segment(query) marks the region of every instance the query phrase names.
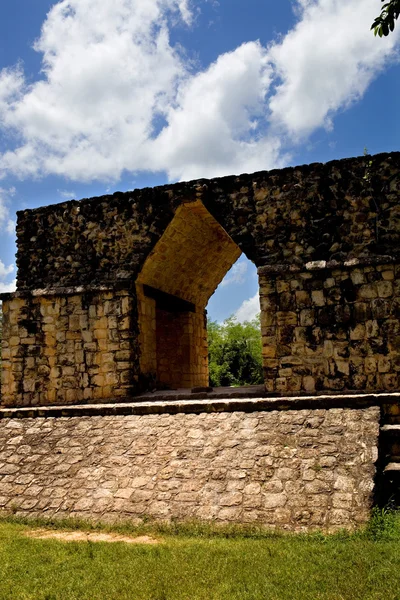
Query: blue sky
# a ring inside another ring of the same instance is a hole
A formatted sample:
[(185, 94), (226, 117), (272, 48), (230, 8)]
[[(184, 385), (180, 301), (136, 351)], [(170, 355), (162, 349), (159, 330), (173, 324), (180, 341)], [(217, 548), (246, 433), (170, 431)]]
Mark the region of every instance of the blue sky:
[[(204, 0), (68, 0), (56, 3), (46, 0), (17, 0), (0, 2), (0, 291), (13, 289), (15, 277), (15, 210), (112, 192), (201, 177), (210, 177), (359, 155), (366, 146), (371, 154), (399, 149), (400, 129), (398, 110), (400, 95), (400, 25), (388, 39), (375, 38), (368, 28), (381, 7), (379, 0)], [(254, 267), (242, 256), (209, 303), (210, 318), (221, 320), (236, 312), (239, 319), (251, 318), (257, 311), (257, 279)]]

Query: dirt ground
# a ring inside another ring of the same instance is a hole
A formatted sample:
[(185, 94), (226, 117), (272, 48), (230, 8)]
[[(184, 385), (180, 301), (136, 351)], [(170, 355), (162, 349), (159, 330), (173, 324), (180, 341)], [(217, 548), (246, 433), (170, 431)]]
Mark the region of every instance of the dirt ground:
[(111, 543), (118, 542), (124, 542), (130, 544), (159, 544), (161, 541), (146, 535), (136, 537), (114, 533), (94, 532), (70, 531), (66, 531), (42, 529), (37, 529), (28, 531), (24, 534), (28, 537), (40, 539), (53, 539), (68, 542), (84, 541), (97, 542), (107, 542)]

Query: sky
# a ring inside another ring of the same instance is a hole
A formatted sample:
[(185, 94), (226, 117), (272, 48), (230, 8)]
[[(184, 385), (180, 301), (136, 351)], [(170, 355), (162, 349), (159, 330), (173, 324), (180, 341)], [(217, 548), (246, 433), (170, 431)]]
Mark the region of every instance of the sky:
[[(0, 0), (0, 291), (15, 290), (15, 214), (17, 210), (110, 193), (198, 178), (229, 175), (359, 155), (399, 150), (400, 124), (398, 113), (400, 94), (400, 24), (388, 38), (375, 38), (369, 27), (382, 6), (380, 0), (103, 0), (12, 0)], [(240, 320), (252, 319), (259, 310), (256, 268), (242, 255), (209, 301), (209, 318), (220, 321), (233, 314)]]

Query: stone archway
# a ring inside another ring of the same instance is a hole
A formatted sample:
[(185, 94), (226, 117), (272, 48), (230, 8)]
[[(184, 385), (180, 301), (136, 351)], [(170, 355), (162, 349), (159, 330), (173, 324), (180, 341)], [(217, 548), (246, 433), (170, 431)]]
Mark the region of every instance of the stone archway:
[(17, 292), (3, 295), (2, 404), (21, 406), (58, 404), (131, 397), (146, 388), (146, 378), (174, 387), (193, 387), (207, 380), (207, 362), (204, 311), (208, 299), (242, 250), (258, 267), (265, 391), (279, 395), (356, 391), (397, 391), (400, 386), (400, 237), (399, 218), (400, 152), (237, 176), (181, 183), (22, 211), (18, 215)]
[(146, 261), (136, 283), (139, 320), (140, 369), (143, 377), (161, 387), (188, 388), (208, 385), (208, 359), (206, 317), (205, 308), (209, 299), (225, 275), (241, 254), (241, 250), (200, 201), (182, 204)]

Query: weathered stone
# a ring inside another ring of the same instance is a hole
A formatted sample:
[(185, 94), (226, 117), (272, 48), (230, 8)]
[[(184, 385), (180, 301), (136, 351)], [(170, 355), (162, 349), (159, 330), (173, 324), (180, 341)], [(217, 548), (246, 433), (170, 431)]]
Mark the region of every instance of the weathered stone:
[[(135, 519), (145, 515), (160, 519), (199, 518), (219, 522), (232, 521), (255, 522), (297, 530), (307, 527), (335, 526), (340, 514), (340, 526), (351, 527), (356, 521), (352, 506), (357, 507), (357, 524), (366, 519), (372, 498), (375, 452), (378, 434), (380, 413), (378, 407), (363, 409), (333, 409), (257, 412), (250, 415), (240, 412), (227, 413), (125, 416), (0, 419), (0, 506), (10, 508), (18, 498), (17, 515), (36, 515), (45, 509), (48, 516), (62, 517), (78, 514), (87, 518), (114, 520), (123, 514)], [(301, 450), (309, 439), (315, 454), (311, 462), (308, 457), (301, 458)], [(351, 435), (351, 423), (357, 425), (357, 435), (346, 445), (346, 430)], [(31, 437), (42, 452), (35, 455), (29, 445)], [(246, 448), (250, 437), (254, 447)], [(28, 450), (16, 455), (26, 445)], [(205, 452), (211, 446), (216, 452)], [(171, 439), (176, 441), (172, 452)]]
[(377, 284), (377, 288), (378, 296), (381, 298), (389, 298), (393, 293), (393, 284), (389, 281), (379, 281)]
[(274, 494), (271, 493), (264, 495), (264, 500), (263, 504), (266, 509), (268, 509), (280, 507), (284, 507), (287, 501), (287, 497), (286, 494)]
[[(4, 297), (3, 366), (2, 405), (32, 405), (118, 398), (156, 387), (204, 387), (208, 385), (207, 346), (204, 309), (211, 294), (242, 251), (258, 266), (259, 273), (265, 390), (278, 393), (341, 390), (383, 391), (396, 385), (396, 371), (382, 371), (382, 378), (361, 372), (364, 358), (388, 356), (393, 370), (400, 357), (400, 339), (389, 333), (388, 321), (398, 321), (400, 314), (398, 196), (390, 192), (400, 167), (400, 153), (368, 157), (368, 169), (372, 169), (374, 186), (380, 190), (384, 216), (376, 221), (376, 208), (371, 203), (370, 182), (365, 179), (366, 157), (250, 175), (184, 183), (46, 207), (18, 213), (18, 292)], [(325, 353), (329, 341), (346, 343), (352, 363), (334, 362), (338, 358)], [(272, 360), (280, 361), (288, 355), (300, 358), (296, 367), (267, 364)]]

